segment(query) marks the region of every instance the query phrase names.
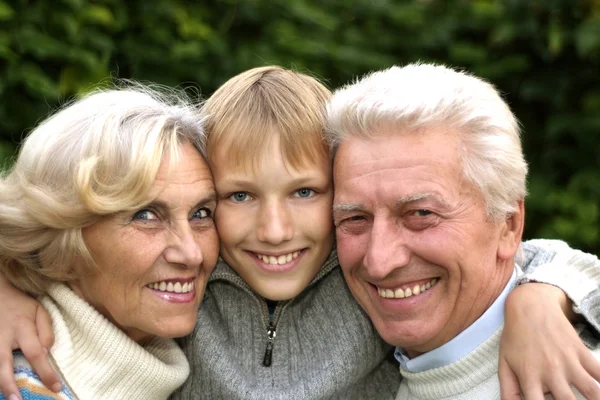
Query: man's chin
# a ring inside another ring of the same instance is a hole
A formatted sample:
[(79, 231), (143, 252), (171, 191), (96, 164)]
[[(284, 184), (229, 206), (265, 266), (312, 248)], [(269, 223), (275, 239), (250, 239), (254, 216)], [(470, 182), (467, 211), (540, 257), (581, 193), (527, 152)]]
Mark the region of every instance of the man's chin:
[(433, 349), (432, 344), (435, 334), (431, 326), (422, 323), (406, 321), (406, 322), (390, 324), (381, 324), (375, 323), (375, 326), (381, 336), (387, 343), (404, 349), (411, 352), (416, 352), (420, 354)]

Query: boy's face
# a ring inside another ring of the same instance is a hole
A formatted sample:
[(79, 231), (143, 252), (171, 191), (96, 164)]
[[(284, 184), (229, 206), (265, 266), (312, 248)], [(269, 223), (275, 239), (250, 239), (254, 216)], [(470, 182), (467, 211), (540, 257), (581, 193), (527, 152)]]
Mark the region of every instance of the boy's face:
[(332, 249), (334, 233), (331, 212), (333, 193), (330, 162), (326, 158), (317, 164), (297, 170), (286, 165), (280, 151), (278, 135), (261, 154), (258, 166), (252, 170), (240, 167), (228, 157), (226, 149), (216, 153), (211, 166), (219, 199), (215, 219), (221, 243), (221, 256), (259, 295), (271, 300), (284, 300), (293, 298), (305, 289), (318, 271)]

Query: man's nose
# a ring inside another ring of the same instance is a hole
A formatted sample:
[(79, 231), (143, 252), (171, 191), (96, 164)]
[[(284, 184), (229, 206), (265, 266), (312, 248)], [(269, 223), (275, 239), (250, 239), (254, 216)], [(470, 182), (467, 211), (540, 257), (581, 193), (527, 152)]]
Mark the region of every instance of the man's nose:
[(363, 264), (371, 279), (383, 279), (396, 269), (406, 266), (410, 262), (411, 254), (406, 245), (401, 228), (393, 218), (379, 217), (375, 217), (372, 227), (366, 253), (364, 257)]

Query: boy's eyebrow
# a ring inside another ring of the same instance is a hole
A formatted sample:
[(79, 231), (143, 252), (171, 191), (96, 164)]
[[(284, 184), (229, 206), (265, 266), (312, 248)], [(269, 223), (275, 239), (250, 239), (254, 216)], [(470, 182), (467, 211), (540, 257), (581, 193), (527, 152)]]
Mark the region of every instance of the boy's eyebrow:
[[(310, 174), (312, 175), (307, 175), (295, 178), (291, 180), (291, 184), (293, 185), (314, 184), (315, 181), (324, 181), (323, 176), (316, 174)], [(230, 179), (228, 178), (222, 180), (227, 184), (234, 185), (246, 185), (255, 183), (255, 181), (252, 177), (244, 178), (235, 177)], [(329, 180), (329, 178), (326, 179)]]

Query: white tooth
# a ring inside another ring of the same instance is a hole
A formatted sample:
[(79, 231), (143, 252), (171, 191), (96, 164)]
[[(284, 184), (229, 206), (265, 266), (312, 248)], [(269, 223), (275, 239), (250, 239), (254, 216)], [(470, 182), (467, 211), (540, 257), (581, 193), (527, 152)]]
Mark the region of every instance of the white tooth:
[(427, 282), (424, 286), (425, 286), (425, 289), (429, 289), (431, 286), (431, 282)]
[(284, 255), (280, 255), (282, 256), (279, 256), (277, 260), (278, 262), (278, 264), (285, 264), (286, 262), (286, 256)]
[(433, 278), (431, 281), (431, 286), (435, 285), (437, 282), (437, 278)]
[(173, 284), (174, 283), (170, 282), (167, 285), (167, 287), (166, 291), (171, 292), (173, 292)]
[(159, 290), (162, 291), (166, 291), (167, 287), (166, 283), (165, 282), (161, 282), (159, 286)]
[(190, 283), (190, 291), (194, 290), (195, 282), (193, 281), (191, 282)]
[(174, 285), (174, 292), (179, 293), (183, 292), (182, 291), (182, 286), (180, 282), (176, 282)]
[(293, 258), (297, 258), (299, 254), (299, 253), (300, 252), (296, 251), (292, 254)]
[(261, 260), (263, 259), (263, 256), (261, 254), (257, 254), (257, 258)]
[(286, 262), (288, 262), (288, 263), (292, 261), (293, 257), (292, 253), (288, 253), (290, 254), (287, 254), (286, 258)]
[(394, 292), (392, 290), (388, 289), (386, 289), (385, 292), (386, 296), (384, 297), (389, 298), (393, 298), (394, 296)]
[(189, 290), (189, 285), (186, 281), (182, 286), (182, 291), (183, 293), (187, 293)]
[(410, 288), (407, 288), (405, 291), (405, 297), (409, 297), (412, 296), (413, 293), (412, 292)]
[(160, 289), (160, 285), (157, 281), (155, 284), (154, 282), (154, 288), (155, 290), (159, 290)]
[(394, 291), (395, 298), (404, 298), (404, 290), (400, 288), (399, 288)]
[(381, 289), (382, 288), (377, 288), (378, 294), (381, 297), (385, 297), (385, 290)]
[(425, 285), (421, 285), (420, 289), (421, 293), (425, 291), (426, 291), (426, 289)]
[(273, 256), (269, 256), (269, 263), (272, 264), (277, 264), (277, 258)]
[(413, 295), (417, 295), (420, 294), (420, 287), (419, 285), (415, 285), (413, 289)]

